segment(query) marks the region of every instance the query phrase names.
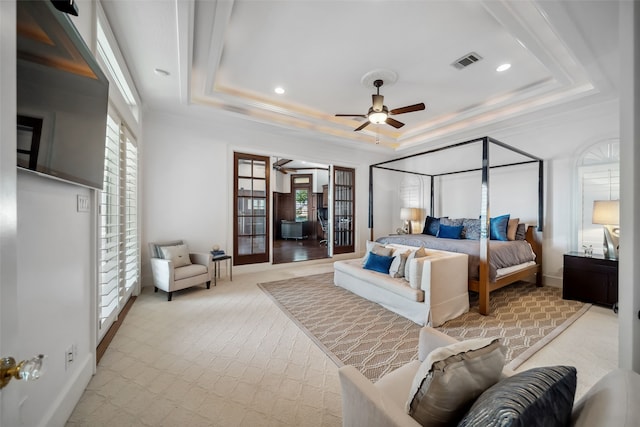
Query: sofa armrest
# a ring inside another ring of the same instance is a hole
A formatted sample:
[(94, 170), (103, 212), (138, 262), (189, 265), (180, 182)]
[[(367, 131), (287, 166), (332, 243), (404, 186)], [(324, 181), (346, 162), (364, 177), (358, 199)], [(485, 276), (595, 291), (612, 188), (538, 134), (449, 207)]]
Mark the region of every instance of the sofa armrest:
[(172, 260), (157, 258), (150, 258), (152, 272), (154, 284), (154, 286), (164, 291), (168, 291), (173, 284), (174, 280), (174, 268)]
[(451, 254), (446, 256), (428, 257), (423, 261), (421, 282), (420, 286), (423, 291), (431, 291), (431, 283), (447, 283), (456, 284), (458, 288), (450, 286), (444, 287), (438, 290), (450, 293), (453, 295), (456, 294), (461, 290), (468, 293), (468, 254)]
[(420, 361), (424, 361), (429, 353), (438, 348), (447, 346), (459, 342), (454, 338), (449, 336), (429, 326), (426, 326), (420, 329), (419, 342), (419, 353), (418, 358)]
[(595, 427), (606, 426), (627, 427), (636, 426), (640, 417), (640, 407), (637, 402), (640, 391), (640, 375), (632, 371), (621, 369), (617, 369), (607, 374), (594, 385), (581, 400), (574, 405), (572, 415), (571, 426), (580, 427)]
[(207, 266), (207, 268), (209, 268), (212, 261), (212, 255), (209, 253), (190, 253), (189, 255), (192, 263)]
[(342, 391), (342, 404), (343, 426), (356, 427), (416, 427), (420, 425), (404, 411), (404, 409), (385, 397), (373, 383), (352, 366), (345, 366), (338, 369)]

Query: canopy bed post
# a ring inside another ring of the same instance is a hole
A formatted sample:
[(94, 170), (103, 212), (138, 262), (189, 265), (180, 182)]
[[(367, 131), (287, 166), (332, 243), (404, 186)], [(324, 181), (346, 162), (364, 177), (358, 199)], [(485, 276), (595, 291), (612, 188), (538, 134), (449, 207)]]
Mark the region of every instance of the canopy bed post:
[(479, 271), (479, 313), (486, 316), (489, 312), (489, 247), (490, 233), (489, 229), (490, 223), (489, 190), (489, 141), (487, 137), (482, 138), (482, 180), (481, 184), (480, 231), (480, 250), (479, 254), (480, 258)]
[(539, 232), (543, 232), (543, 207), (544, 199), (543, 201), (544, 189), (543, 181), (544, 179), (544, 171), (543, 160), (538, 159), (538, 193), (538, 226), (537, 228)]
[(372, 241), (374, 240), (373, 223), (373, 169), (373, 165), (369, 167), (369, 205), (368, 220), (368, 224), (370, 235), (369, 239)]
[(434, 217), (434, 177), (432, 174), (430, 177), (430, 216)]

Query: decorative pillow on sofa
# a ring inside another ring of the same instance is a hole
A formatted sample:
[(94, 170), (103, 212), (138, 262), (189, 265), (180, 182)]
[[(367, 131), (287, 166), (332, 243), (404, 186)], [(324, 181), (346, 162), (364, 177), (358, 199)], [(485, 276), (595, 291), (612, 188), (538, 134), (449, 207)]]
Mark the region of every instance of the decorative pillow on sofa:
[(507, 228), (510, 216), (509, 214), (493, 218), (490, 218), (490, 240), (496, 240), (507, 241)]
[(425, 223), (422, 234), (431, 235), (436, 236), (437, 234), (440, 223), (441, 218), (431, 217), (432, 216), (427, 216), (425, 220)]
[(480, 240), (480, 228), (481, 224), (480, 219), (463, 218), (463, 238), (467, 239), (476, 240)]
[(184, 266), (192, 264), (190, 260), (189, 253), (187, 245), (183, 245), (169, 246), (164, 246), (160, 247), (164, 259), (168, 259), (172, 261), (174, 268), (178, 268)]
[(393, 260), (389, 269), (389, 275), (394, 278), (400, 278), (404, 277), (405, 270), (407, 258), (411, 254), (411, 250), (407, 249), (408, 250), (400, 249), (396, 249), (393, 253)]
[(507, 239), (510, 241), (516, 240), (516, 234), (519, 222), (519, 218), (510, 218), (508, 222), (507, 229)]
[(404, 276), (407, 281), (411, 276), (411, 271), (410, 273), (411, 265), (411, 260), (415, 258), (420, 258), (428, 255), (425, 248), (421, 246), (420, 248), (416, 250), (411, 252), (408, 256), (406, 261), (405, 266)]
[(459, 421), (478, 396), (491, 386), (499, 381), (504, 364), (506, 349), (500, 344), (498, 339), (480, 338), (456, 343), (448, 346), (439, 348), (431, 352), (422, 363), (414, 378), (406, 406), (407, 413), (423, 426), (449, 426)]
[(457, 427), (478, 426), (488, 427), (493, 426), (507, 427), (511, 426), (554, 427), (568, 426), (570, 422), (576, 386), (576, 368), (567, 366), (553, 366), (536, 368), (516, 374), (499, 382), (484, 392), (475, 402), (469, 411), (459, 423)]
[(462, 225), (456, 226), (451, 226), (440, 224), (440, 226), (436, 237), (441, 238), (456, 239), (460, 239), (462, 233), (463, 227)]
[(379, 255), (386, 256), (392, 256), (393, 248), (388, 248), (381, 244), (373, 241), (366, 241), (366, 253), (362, 261), (363, 267), (366, 263), (370, 253), (375, 253)]
[(389, 273), (389, 269), (394, 258), (395, 257), (379, 255), (371, 251), (363, 268), (365, 269), (387, 274)]

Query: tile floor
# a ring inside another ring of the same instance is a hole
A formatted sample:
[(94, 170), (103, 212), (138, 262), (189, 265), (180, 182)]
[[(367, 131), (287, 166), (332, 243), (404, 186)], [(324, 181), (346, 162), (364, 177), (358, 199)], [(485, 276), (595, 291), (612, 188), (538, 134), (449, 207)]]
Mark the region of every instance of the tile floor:
[[(223, 277), (212, 289), (197, 288), (176, 293), (172, 302), (168, 303), (165, 294), (146, 288), (136, 301), (98, 367), (97, 371), (68, 421), (68, 426), (341, 426), (340, 389), (336, 365), (254, 284), (261, 282), (332, 271), (332, 263), (285, 268), (257, 273), (235, 274), (233, 283)], [(553, 364), (571, 364), (578, 368), (580, 394), (617, 364), (617, 319), (609, 310), (594, 307), (559, 337), (523, 365), (520, 369)], [(575, 351), (577, 341), (590, 346), (579, 353)], [(583, 342), (584, 335), (600, 337)]]

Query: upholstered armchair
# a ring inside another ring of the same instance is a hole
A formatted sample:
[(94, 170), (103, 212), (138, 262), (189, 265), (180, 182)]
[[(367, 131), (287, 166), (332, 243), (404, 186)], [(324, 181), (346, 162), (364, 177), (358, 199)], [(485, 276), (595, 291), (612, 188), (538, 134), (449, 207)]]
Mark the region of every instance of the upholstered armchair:
[(155, 290), (156, 293), (160, 289), (167, 292), (167, 300), (171, 302), (173, 292), (179, 290), (202, 284), (206, 284), (206, 289), (210, 288), (212, 269), (212, 255), (209, 253), (189, 253), (188, 247), (180, 240), (174, 241), (157, 243), (153, 242), (149, 243), (151, 267), (152, 271)]

